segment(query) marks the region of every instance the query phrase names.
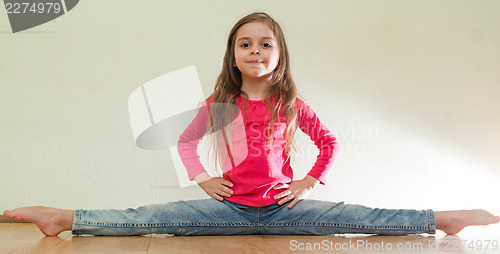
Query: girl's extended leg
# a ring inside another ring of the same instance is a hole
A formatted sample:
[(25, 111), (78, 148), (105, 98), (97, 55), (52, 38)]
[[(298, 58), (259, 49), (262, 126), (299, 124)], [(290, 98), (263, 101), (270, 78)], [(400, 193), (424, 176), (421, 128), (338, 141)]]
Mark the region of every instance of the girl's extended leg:
[(337, 203), (333, 202), (312, 200), (302, 200), (291, 209), (284, 205), (275, 209), (278, 211), (263, 216), (263, 229), (264, 234), (289, 234), (312, 235), (323, 235), (353, 233), (389, 235), (401, 235), (425, 233), (434, 234), (436, 229), (433, 210), (386, 209), (370, 208), (362, 205), (346, 204), (342, 202)]
[[(302, 200), (290, 209), (284, 204), (273, 213), (263, 212), (261, 219), (263, 226), (262, 234), (294, 234), (317, 235), (351, 233), (359, 233), (389, 235), (399, 235), (425, 233), (435, 234), (435, 229), (441, 230), (448, 234), (455, 234), (461, 231), (465, 226), (480, 225), (486, 225), (500, 222), (500, 217), (481, 209), (437, 212), (430, 210), (388, 209), (370, 208), (365, 206), (312, 200)], [(272, 204), (270, 208), (278, 205)]]
[(224, 235), (257, 234), (257, 208), (242, 209), (234, 207), (233, 203), (227, 201), (221, 202), (214, 199), (181, 201), (162, 204), (142, 206), (135, 209), (116, 210), (112, 209), (106, 210), (66, 210), (44, 207), (32, 207), (20, 208), (3, 212), (6, 217), (35, 223), (45, 235), (57, 235), (63, 231), (70, 230), (76, 235), (84, 234), (97, 235), (135, 235), (154, 234), (195, 235)]

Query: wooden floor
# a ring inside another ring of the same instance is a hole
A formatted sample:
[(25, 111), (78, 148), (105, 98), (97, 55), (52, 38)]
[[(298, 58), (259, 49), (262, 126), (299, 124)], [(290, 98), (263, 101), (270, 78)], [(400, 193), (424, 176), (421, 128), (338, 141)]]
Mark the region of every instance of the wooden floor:
[(500, 253), (500, 225), (472, 227), (464, 230), (456, 236), (446, 236), (441, 232), (435, 235), (389, 236), (350, 235), (328, 236), (285, 236), (263, 235), (235, 236), (202, 236), (186, 237), (162, 235), (153, 235), (129, 237), (114, 237), (72, 236), (70, 232), (64, 232), (56, 237), (45, 237), (33, 223), (0, 223), (0, 253), (134, 253), (229, 253), (233, 254), (242, 253), (372, 253)]

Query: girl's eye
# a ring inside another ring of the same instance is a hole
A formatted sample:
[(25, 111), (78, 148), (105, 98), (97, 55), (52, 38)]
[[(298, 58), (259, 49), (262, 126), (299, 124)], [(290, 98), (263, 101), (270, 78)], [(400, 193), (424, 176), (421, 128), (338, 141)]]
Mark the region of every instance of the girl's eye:
[(250, 47), (250, 44), (248, 43), (244, 43), (240, 45), (242, 46), (240, 47), (246, 48)]
[(269, 43), (263, 43), (262, 46), (265, 47), (271, 47), (273, 46)]

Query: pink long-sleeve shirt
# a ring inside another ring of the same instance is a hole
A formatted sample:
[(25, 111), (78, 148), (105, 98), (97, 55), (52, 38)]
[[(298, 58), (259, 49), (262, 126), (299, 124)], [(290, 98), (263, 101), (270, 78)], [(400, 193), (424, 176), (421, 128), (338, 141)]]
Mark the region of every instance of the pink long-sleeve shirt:
[[(286, 141), (285, 136), (286, 123), (282, 115), (275, 122), (271, 149), (266, 135), (270, 120), (270, 113), (263, 100), (258, 101), (248, 100), (240, 96), (237, 102), (239, 114), (235, 121), (242, 125), (234, 124), (232, 130), (228, 133), (230, 145), (229, 151), (234, 160), (232, 164), (228, 156), (222, 166), (224, 172), (223, 178), (233, 183), (234, 194), (226, 199), (233, 202), (250, 206), (266, 206), (276, 202), (273, 197), (284, 189), (274, 190), (273, 187), (282, 183), (290, 183), (294, 177), (288, 154), (285, 150)], [(295, 105), (297, 112), (297, 122), (300, 130), (309, 136), (319, 150), (316, 162), (307, 174), (319, 180), (321, 184), (325, 184), (328, 174), (332, 167), (338, 153), (338, 146), (335, 136), (320, 121), (312, 109), (297, 97)], [(178, 144), (178, 151), (181, 159), (187, 170), (188, 176), (191, 180), (197, 175), (206, 171), (201, 163), (197, 150), (199, 142), (207, 130), (207, 124), (210, 124), (208, 110), (200, 110), (192, 122), (180, 136)], [(213, 98), (211, 96), (203, 105), (212, 103)], [(223, 145), (221, 149), (222, 153), (228, 155), (227, 150)]]

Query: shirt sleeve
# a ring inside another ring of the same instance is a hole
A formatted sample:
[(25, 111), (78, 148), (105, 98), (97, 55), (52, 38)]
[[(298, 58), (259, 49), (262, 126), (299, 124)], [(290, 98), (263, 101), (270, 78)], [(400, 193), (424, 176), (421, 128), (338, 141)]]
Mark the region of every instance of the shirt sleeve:
[(187, 171), (188, 176), (189, 180), (193, 180), (195, 176), (206, 171), (203, 166), (197, 151), (199, 143), (208, 130), (209, 118), (207, 103), (211, 103), (208, 99), (207, 101), (203, 103), (194, 119), (188, 126), (180, 136), (177, 145), (177, 149), (180, 157)]
[(297, 119), (300, 130), (307, 134), (317, 147), (318, 147), (319, 151), (316, 162), (308, 174), (309, 175), (319, 180), (321, 184), (325, 184), (328, 175), (332, 168), (338, 154), (339, 148), (336, 138), (330, 130), (325, 125), (321, 123), (319, 119), (313, 110), (301, 100), (297, 98), (296, 100), (297, 110)]

